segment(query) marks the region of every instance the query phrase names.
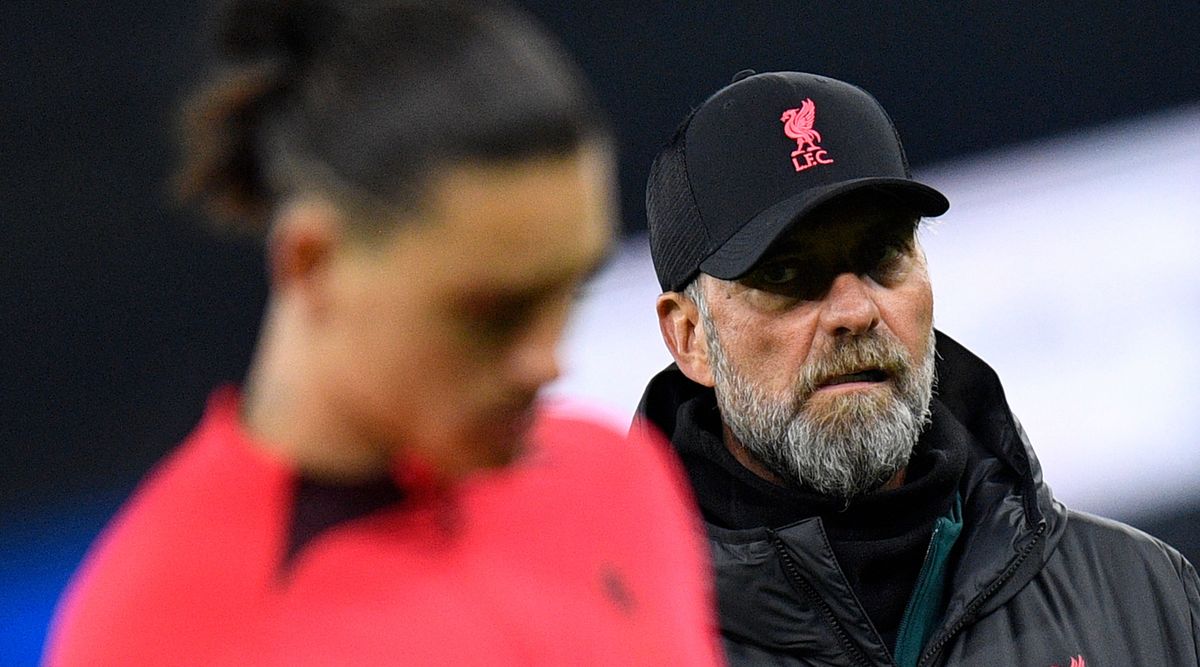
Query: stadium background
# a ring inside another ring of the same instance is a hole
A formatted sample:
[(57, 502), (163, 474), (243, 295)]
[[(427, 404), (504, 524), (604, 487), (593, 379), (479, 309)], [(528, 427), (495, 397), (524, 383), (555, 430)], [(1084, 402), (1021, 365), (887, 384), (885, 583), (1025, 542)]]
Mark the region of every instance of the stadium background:
[[(882, 2), (529, 2), (523, 3), (563, 38), (594, 82), (620, 133), (623, 243), (613, 263), (589, 289), (564, 346), (568, 372), (552, 393), (593, 404), (616, 424), (626, 419), (647, 376), (666, 362), (652, 315), (655, 285), (645, 250), (642, 187), (653, 153), (687, 111), (741, 68), (809, 70), (855, 82), (875, 94), (894, 117), (917, 172), (950, 195), (952, 212), (926, 234), (941, 327), (996, 366), (1060, 496), (1074, 506), (1125, 519), (1176, 544), (1196, 563), (1200, 555), (1200, 357), (1194, 342), (1200, 318), (1200, 55), (1200, 5), (1194, 2), (932, 3)], [(55, 598), (91, 539), (144, 472), (191, 428), (213, 386), (238, 379), (248, 361), (265, 292), (260, 249), (252, 242), (208, 237), (193, 214), (171, 206), (165, 185), (173, 159), (171, 111), (201, 62), (196, 36), (204, 11), (190, 3), (13, 0), (0, 6), (0, 120), (0, 249), (0, 374), (0, 666), (34, 663)]]

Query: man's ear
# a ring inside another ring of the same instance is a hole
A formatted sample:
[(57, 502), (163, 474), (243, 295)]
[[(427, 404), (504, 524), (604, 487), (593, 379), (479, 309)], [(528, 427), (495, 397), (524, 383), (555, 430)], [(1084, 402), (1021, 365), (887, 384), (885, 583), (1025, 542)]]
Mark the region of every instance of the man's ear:
[(688, 296), (680, 292), (666, 292), (657, 297), (656, 308), (660, 329), (664, 342), (681, 371), (690, 379), (704, 386), (712, 387), (714, 383), (708, 348), (698, 307)]
[(341, 242), (344, 229), (339, 211), (330, 203), (317, 199), (304, 199), (288, 203), (281, 208), (274, 221), (267, 241), (268, 271), (272, 292), (297, 296), (309, 312), (321, 312), (329, 302), (329, 274), (336, 251)]

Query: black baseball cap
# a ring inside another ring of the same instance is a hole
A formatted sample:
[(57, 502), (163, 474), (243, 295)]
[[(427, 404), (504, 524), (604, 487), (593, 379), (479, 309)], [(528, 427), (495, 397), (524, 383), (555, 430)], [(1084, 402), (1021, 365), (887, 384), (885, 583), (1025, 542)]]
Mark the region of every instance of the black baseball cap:
[(735, 75), (733, 82), (711, 96), (687, 118), (653, 163), (647, 185), (647, 210), (652, 260), (663, 291), (681, 291), (700, 271), (729, 281), (746, 275), (774, 242), (817, 206), (839, 196), (869, 188), (889, 194), (897, 204), (917, 216), (934, 217), (947, 212), (950, 203), (939, 191), (913, 180), (898, 133), (882, 106), (867, 92), (851, 84), (818, 75), (795, 72), (744, 72)]

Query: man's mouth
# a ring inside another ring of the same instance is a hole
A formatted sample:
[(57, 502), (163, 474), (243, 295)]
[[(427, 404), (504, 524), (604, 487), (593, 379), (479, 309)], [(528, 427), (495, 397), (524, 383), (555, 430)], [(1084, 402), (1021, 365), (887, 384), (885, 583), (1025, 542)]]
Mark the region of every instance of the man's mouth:
[(890, 376), (886, 371), (876, 368), (871, 368), (851, 373), (838, 375), (830, 377), (819, 385), (817, 389), (822, 389), (840, 385), (856, 383), (879, 383), (888, 380)]

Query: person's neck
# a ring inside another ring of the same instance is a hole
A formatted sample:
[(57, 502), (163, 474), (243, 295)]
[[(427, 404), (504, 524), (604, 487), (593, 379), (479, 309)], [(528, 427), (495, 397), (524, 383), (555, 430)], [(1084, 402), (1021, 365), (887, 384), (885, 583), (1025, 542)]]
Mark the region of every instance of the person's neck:
[[(778, 486), (786, 486), (787, 482), (782, 476), (767, 466), (748, 448), (734, 435), (728, 424), (722, 421), (722, 439), (726, 448), (741, 465), (761, 478)], [(905, 482), (907, 469), (903, 466), (893, 477), (876, 490), (883, 491), (891, 490), (901, 487)]]
[(318, 480), (334, 482), (352, 482), (381, 477), (389, 473), (391, 462), (389, 453), (358, 433), (323, 395), (320, 368), (310, 332), (306, 330), (297, 305), (282, 299), (268, 305), (256, 351), (243, 389), (240, 414), (243, 425), (260, 445), (289, 461), (304, 475)]

